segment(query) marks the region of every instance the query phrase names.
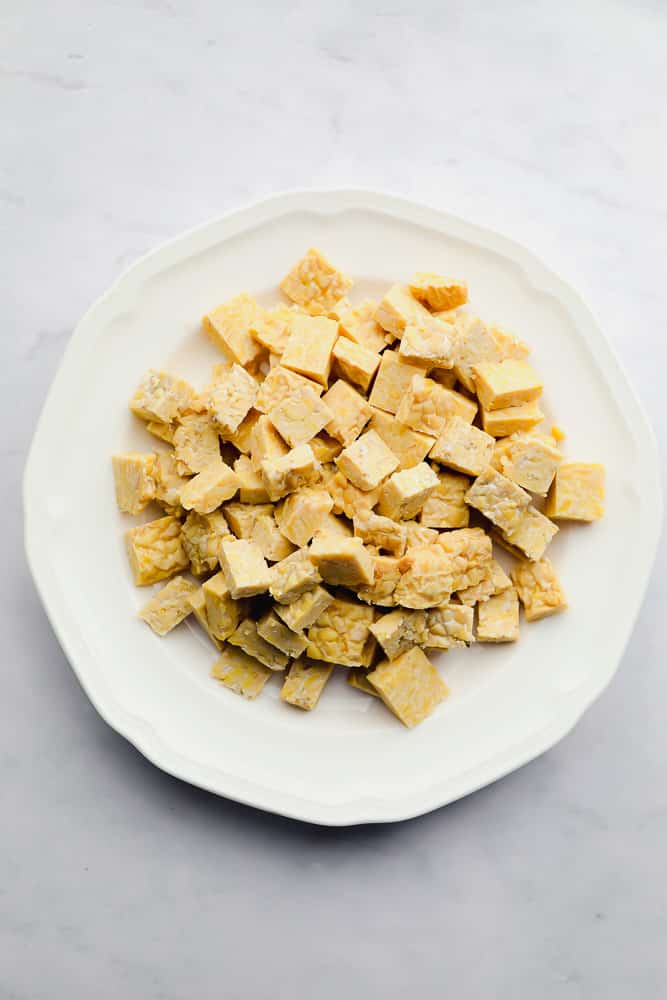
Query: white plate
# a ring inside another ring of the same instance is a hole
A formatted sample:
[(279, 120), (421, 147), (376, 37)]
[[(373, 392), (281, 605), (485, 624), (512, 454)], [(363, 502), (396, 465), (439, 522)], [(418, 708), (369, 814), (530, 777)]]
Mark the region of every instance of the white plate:
[[(607, 341), (577, 295), (526, 250), (500, 236), (443, 213), (369, 191), (288, 193), (253, 205), (183, 235), (139, 261), (90, 309), (73, 334), (35, 432), (24, 481), (27, 552), (32, 571), (50, 620), (84, 688), (102, 716), (159, 767), (187, 781), (248, 804), (309, 821), (331, 825), (398, 820), (426, 812), (477, 789), (537, 756), (564, 736), (608, 682), (619, 664), (645, 589), (659, 534), (661, 506), (657, 451), (648, 421)], [(164, 367), (202, 382), (217, 354), (198, 330), (203, 312), (243, 289), (269, 303), (276, 295), (276, 283), (311, 243), (358, 280), (352, 296), (376, 295), (390, 283), (421, 269), (466, 276), (476, 312), (516, 332), (533, 346), (535, 367), (546, 376), (546, 414), (567, 429), (566, 454), (573, 459), (604, 462), (608, 470), (606, 517), (599, 523), (562, 529), (550, 550), (572, 605), (566, 614), (523, 628), (519, 644), (450, 652), (441, 658), (441, 671), (453, 693), (431, 718), (411, 732), (403, 728), (381, 705), (344, 685), (342, 669), (332, 680), (315, 713), (301, 713), (279, 702), (277, 683), (250, 704), (208, 678), (215, 651), (188, 623), (161, 640), (135, 618), (148, 593), (132, 586), (121, 534), (133, 521), (115, 510), (110, 456), (115, 450), (152, 448), (154, 442), (127, 410), (127, 401), (146, 367)]]

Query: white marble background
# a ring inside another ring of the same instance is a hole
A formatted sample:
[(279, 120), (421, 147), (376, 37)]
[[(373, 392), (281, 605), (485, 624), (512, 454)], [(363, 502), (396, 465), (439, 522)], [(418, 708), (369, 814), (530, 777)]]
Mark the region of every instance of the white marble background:
[(0, 599), (4, 618), (0, 707), (0, 994), (3, 1000), (241, 998), (441, 998), (656, 1000), (665, 996), (667, 913), (665, 899), (667, 695), (664, 655), (665, 547), (630, 646), (614, 683), (567, 739), (539, 760), (495, 785), (434, 814), (397, 826), (327, 831), (261, 814), (193, 789), (157, 771), (100, 720), (78, 686), (47, 623), (26, 569), (21, 538), (20, 478), (32, 429), (71, 330), (85, 308), (129, 262), (164, 238), (254, 197), (295, 186), (367, 185), (413, 196), (497, 228), (531, 247), (584, 293), (627, 366), (665, 443), (667, 200), (665, 186), (667, 8), (663, 2), (464, 2), (269, 2), (2, 0), (0, 11), (1, 414), (3, 553)]

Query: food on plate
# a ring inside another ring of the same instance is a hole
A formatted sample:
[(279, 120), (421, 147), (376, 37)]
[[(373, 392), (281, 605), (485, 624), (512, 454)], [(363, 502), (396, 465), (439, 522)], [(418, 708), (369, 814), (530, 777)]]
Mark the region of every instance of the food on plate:
[(566, 610), (566, 595), (546, 550), (562, 525), (599, 520), (604, 510), (604, 466), (563, 459), (564, 433), (557, 424), (541, 430), (543, 381), (524, 340), (468, 311), (467, 282), (427, 271), (389, 287), (379, 302), (350, 302), (352, 280), (312, 247), (279, 284), (285, 300), (266, 308), (245, 291), (212, 309), (202, 320), (202, 330), (222, 355), (200, 390), (180, 375), (152, 368), (142, 378), (128, 405), (152, 437), (152, 447), (111, 457), (117, 507), (126, 515), (156, 515), (125, 532), (130, 571), (137, 587), (161, 584), (138, 614), (158, 636), (164, 636), (192, 614), (218, 653), (210, 676), (235, 693), (252, 700), (279, 674), (281, 702), (311, 712), (317, 705), (335, 671), (345, 671), (350, 688), (372, 696), (410, 729), (425, 719), (451, 694), (427, 652), (464, 649), (474, 642), (509, 643), (519, 640), (521, 607), (528, 623)]

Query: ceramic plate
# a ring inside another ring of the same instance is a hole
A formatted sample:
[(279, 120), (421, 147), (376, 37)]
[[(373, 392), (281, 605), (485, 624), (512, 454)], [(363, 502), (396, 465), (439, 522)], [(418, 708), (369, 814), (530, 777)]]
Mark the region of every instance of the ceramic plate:
[[(30, 566), (50, 620), (82, 685), (104, 719), (159, 767), (187, 781), (245, 803), (312, 822), (335, 825), (400, 820), (434, 809), (490, 782), (534, 758), (564, 736), (609, 681), (618, 666), (639, 608), (656, 548), (661, 518), (658, 454), (646, 416), (610, 346), (579, 297), (528, 251), (496, 234), (439, 211), (368, 191), (321, 191), (280, 195), (190, 231), (140, 260), (91, 308), (75, 330), (47, 399), (32, 444), (24, 481), (26, 543)], [(276, 298), (278, 281), (309, 245), (316, 245), (357, 281), (351, 298), (377, 297), (388, 284), (423, 269), (466, 277), (473, 309), (530, 342), (535, 367), (546, 376), (545, 413), (567, 431), (566, 454), (572, 459), (603, 462), (607, 469), (606, 517), (598, 523), (563, 528), (550, 548), (572, 607), (567, 613), (523, 628), (520, 643), (448, 652), (438, 664), (452, 694), (431, 717), (413, 731), (405, 730), (380, 703), (346, 686), (342, 669), (334, 676), (315, 712), (305, 714), (278, 701), (279, 684), (269, 685), (257, 702), (247, 702), (208, 678), (215, 652), (195, 626), (186, 623), (165, 639), (158, 639), (135, 615), (149, 593), (132, 585), (123, 544), (123, 531), (135, 521), (115, 509), (110, 457), (113, 451), (152, 449), (154, 441), (127, 409), (127, 402), (145, 368), (162, 366), (202, 384), (218, 354), (199, 331), (202, 314), (243, 289), (267, 304)]]

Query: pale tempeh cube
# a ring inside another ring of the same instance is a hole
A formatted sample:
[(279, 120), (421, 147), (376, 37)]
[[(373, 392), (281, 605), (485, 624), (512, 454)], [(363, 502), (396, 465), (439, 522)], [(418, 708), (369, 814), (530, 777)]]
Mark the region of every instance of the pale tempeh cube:
[(399, 357), (405, 361), (419, 366), (425, 369), (433, 368), (452, 369), (454, 345), (451, 329), (447, 324), (440, 324), (440, 328), (426, 328), (418, 326), (408, 325), (405, 330), (399, 348)]
[(352, 281), (338, 270), (316, 249), (311, 247), (292, 269), (279, 285), (281, 289), (287, 297), (313, 314), (327, 313), (341, 300), (352, 285)]
[(304, 657), (294, 661), (284, 682), (280, 694), (281, 700), (308, 712), (315, 708), (323, 690), (334, 668), (332, 664), (315, 663)]
[(373, 584), (373, 559), (360, 538), (348, 538), (337, 535), (320, 535), (311, 542), (309, 557), (326, 583), (350, 587), (369, 586)]
[(243, 539), (231, 541), (222, 541), (220, 547), (220, 565), (233, 600), (254, 595), (267, 591), (271, 582), (271, 577), (260, 548), (253, 542)]
[(481, 409), (482, 426), (485, 432), (497, 438), (508, 436), (516, 432), (531, 430), (545, 418), (536, 401), (515, 406), (507, 407), (492, 411)]
[(604, 512), (604, 466), (597, 464), (568, 462), (560, 465), (548, 495), (544, 512), (551, 518), (585, 521), (593, 521), (602, 517)]
[(457, 595), (462, 604), (472, 607), (475, 604), (486, 600), (490, 597), (502, 592), (511, 586), (511, 581), (500, 564), (492, 558), (485, 568), (485, 573), (482, 579), (474, 585), (458, 590)]
[(260, 466), (260, 472), (270, 498), (274, 502), (286, 495), (303, 487), (315, 484), (320, 479), (320, 467), (314, 456), (312, 451), (307, 444), (301, 444), (283, 456), (274, 460), (264, 460)]
[(332, 350), (338, 336), (338, 325), (336, 321), (320, 316), (316, 317), (296, 315), (291, 322), (288, 340), (281, 359), (281, 365), (326, 386), (332, 365)]
[(309, 441), (310, 446), (317, 461), (323, 464), (332, 462), (341, 451), (343, 446), (340, 442), (325, 432), (323, 431)]
[(524, 555), (533, 560), (540, 560), (551, 540), (558, 531), (558, 527), (534, 507), (531, 505), (523, 511), (517, 524), (512, 530), (503, 533), (506, 540), (510, 545), (520, 550)]
[(257, 519), (260, 515), (273, 515), (273, 505), (269, 503), (263, 504), (250, 504), (233, 502), (225, 504), (223, 511), (226, 520), (231, 530), (237, 538), (251, 539), (254, 526)]
[(432, 310), (442, 311), (454, 309), (466, 303), (468, 299), (468, 287), (465, 281), (428, 272), (417, 272), (409, 286), (413, 296), (424, 303)]
[(263, 462), (268, 460), (275, 461), (288, 453), (289, 447), (266, 415), (262, 413), (254, 423), (249, 435), (249, 446), (251, 461), (255, 469), (259, 471)]
[(266, 350), (275, 355), (280, 355), (284, 350), (289, 332), (289, 324), (293, 315), (293, 308), (283, 303), (271, 309), (264, 310), (253, 318), (248, 326), (251, 337), (255, 340)]
[(391, 413), (396, 414), (403, 398), (410, 386), (412, 378), (416, 375), (423, 375), (423, 369), (419, 366), (402, 361), (396, 351), (388, 350), (381, 355), (381, 362), (369, 398), (369, 402), (372, 406)]
[(338, 516), (332, 513), (327, 513), (323, 519), (315, 535), (321, 535), (332, 534), (350, 538), (353, 534), (353, 526), (348, 519), (343, 516)]
[(192, 572), (197, 576), (212, 571), (218, 565), (220, 542), (225, 538), (231, 537), (226, 519), (222, 513), (216, 512), (206, 515), (201, 515), (191, 510), (182, 526), (181, 531), (181, 538), (183, 547), (190, 562)]
[(332, 356), (340, 371), (347, 380), (357, 385), (365, 392), (368, 388), (380, 364), (380, 355), (370, 351), (345, 337), (339, 337), (333, 347)]
[(348, 338), (363, 347), (374, 352), (381, 352), (387, 343), (387, 335), (375, 320), (374, 316), (377, 306), (376, 302), (366, 301), (359, 306), (354, 308), (348, 306), (340, 310), (336, 310), (336, 315), (339, 321), (339, 330), (341, 335)]
[(308, 442), (332, 420), (333, 413), (322, 399), (307, 385), (298, 387), (288, 396), (270, 410), (268, 415), (271, 422), (283, 438), (292, 447)]
[(400, 561), (399, 566), (401, 577), (394, 591), (396, 603), (406, 608), (421, 609), (437, 606), (448, 602), (454, 589), (452, 578), (452, 560), (437, 543), (433, 545), (410, 549)]
[(235, 364), (225, 378), (213, 385), (208, 394), (208, 410), (220, 432), (224, 436), (234, 434), (253, 406), (257, 398), (259, 387), (254, 378), (240, 365)]
[(134, 452), (112, 456), (116, 502), (120, 511), (132, 514), (139, 514), (156, 495), (156, 456), (152, 453), (145, 454)]
[(357, 588), (357, 596), (364, 602), (380, 606), (390, 607), (395, 605), (394, 591), (401, 575), (399, 567), (399, 558), (374, 554), (373, 559), (374, 580), (371, 586)]
[(333, 416), (326, 428), (327, 432), (344, 446), (351, 444), (359, 435), (371, 416), (372, 410), (367, 401), (354, 389), (343, 380), (339, 379), (335, 382), (324, 396), (323, 400), (329, 408)]
[(288, 604), (276, 604), (273, 609), (291, 630), (300, 632), (314, 624), (330, 604), (334, 601), (334, 596), (318, 585), (304, 593)]
[(439, 534), (437, 530), (422, 525), (415, 520), (407, 520), (402, 522), (406, 530), (406, 550), (417, 547), (421, 547), (433, 544), (437, 541)]
[(176, 517), (166, 516), (131, 529), (126, 534), (126, 546), (129, 560), (136, 586), (144, 586), (158, 582), (188, 568), (190, 562), (182, 546), (180, 521)]
[(390, 288), (375, 310), (375, 319), (382, 328), (400, 340), (407, 325), (414, 325), (428, 328), (442, 326), (431, 314), (411, 293), (407, 286), (396, 284)]
[(242, 454), (234, 461), (233, 468), (239, 480), (239, 499), (242, 504), (248, 504), (261, 505), (267, 503), (269, 499), (263, 481), (247, 456)]
[(307, 640), (303, 634), (294, 632), (285, 625), (273, 611), (269, 611), (257, 622), (257, 632), (262, 638), (285, 654), (290, 657), (297, 658), (306, 650)]
[(483, 409), (490, 411), (515, 406), (537, 400), (543, 391), (543, 382), (527, 361), (509, 359), (501, 362), (483, 362), (473, 366), (473, 375), (477, 394)]
[(370, 626), (373, 622), (374, 612), (372, 608), (361, 604), (350, 598), (335, 598), (320, 615), (317, 620), (308, 630), (307, 636), (308, 640), (307, 655), (312, 658), (346, 666), (368, 666), (375, 647), (375, 640), (370, 631)]
[(474, 419), (477, 409), (476, 404), (466, 396), (443, 386), (422, 374), (413, 377), (403, 397), (396, 413), (396, 419), (414, 430), (437, 438), (442, 433), (447, 420), (453, 416), (458, 416), (469, 423)]
[(386, 705), (406, 727), (412, 728), (431, 714), (440, 702), (448, 696), (449, 690), (421, 649), (414, 647), (391, 661), (385, 660), (368, 675), (368, 679), (375, 688)]
[(361, 512), (354, 519), (354, 534), (360, 538), (365, 544), (374, 546), (396, 556), (402, 556), (405, 550), (407, 533), (404, 524), (396, 522), (392, 519), (370, 512), (366, 513)]
[(245, 605), (233, 599), (222, 572), (219, 572), (205, 582), (202, 587), (202, 592), (204, 597), (208, 627), (212, 636), (217, 639), (224, 640), (235, 630), (243, 614)]
[(223, 502), (232, 498), (239, 488), (239, 481), (235, 472), (218, 457), (211, 462), (182, 488), (180, 498), (182, 506), (187, 510), (193, 509), (202, 514), (210, 513), (220, 506)]
[(480, 474), (491, 461), (495, 443), (495, 438), (457, 416), (452, 416), (445, 422), (440, 435), (430, 452), (430, 458), (459, 472), (475, 476)]
[(451, 561), (450, 570), (452, 591), (458, 591), (476, 585), (484, 578), (492, 557), (492, 541), (483, 529), (476, 527), (443, 532), (438, 536), (438, 545), (447, 555)]
[(399, 608), (394, 611), (384, 614), (370, 626), (370, 630), (379, 643), (385, 655), (390, 661), (412, 647), (420, 644), (423, 638), (426, 622), (426, 612), (422, 610), (411, 610)]
[(315, 382), (286, 368), (279, 364), (270, 371), (260, 386), (255, 405), (256, 409), (265, 413), (269, 412), (298, 390), (305, 387), (309, 388), (319, 397), (322, 392), (322, 386)]
[(425, 619), (424, 629), (419, 644), (430, 649), (447, 649), (458, 646), (466, 646), (474, 642), (473, 628), (474, 608), (462, 605), (449, 603), (424, 611)]
[(380, 490), (363, 491), (354, 486), (342, 472), (338, 471), (326, 481), (325, 486), (333, 501), (333, 510), (335, 514), (344, 514), (347, 518), (352, 519), (359, 514), (371, 510), (377, 503), (380, 494)]
[(259, 412), (253, 407), (234, 433), (226, 436), (227, 441), (245, 455), (249, 455), (251, 450), (251, 440), (252, 432), (260, 416)]
[(288, 666), (289, 657), (266, 640), (259, 634), (257, 623), (251, 619), (244, 619), (227, 638), (227, 643), (241, 648), (248, 655), (254, 658), (273, 671), (282, 671)]
[(236, 693), (250, 700), (255, 699), (261, 692), (266, 684), (273, 674), (271, 670), (240, 649), (225, 645), (219, 658), (214, 664), (211, 670), (211, 676)]
[(552, 564), (549, 559), (544, 558), (539, 561), (522, 561), (511, 570), (510, 574), (525, 612), (526, 620), (530, 622), (561, 612), (567, 608), (566, 598)]
[(478, 641), (495, 643), (516, 641), (519, 637), (519, 602), (516, 590), (511, 587), (499, 594), (492, 596), (479, 605), (478, 612), (477, 637)]
[(381, 488), (379, 501), (377, 507), (378, 513), (396, 520), (408, 520), (416, 517), (426, 501), (438, 484), (438, 477), (428, 464), (423, 462), (408, 469), (395, 472)]
[(256, 543), (266, 560), (270, 562), (277, 562), (286, 558), (294, 552), (294, 545), (280, 530), (273, 513), (265, 513), (258, 516), (254, 522), (251, 534), (251, 540)]
[(391, 414), (382, 410), (373, 408), (368, 428), (378, 434), (399, 461), (399, 469), (408, 469), (420, 463), (428, 454), (434, 443), (432, 437), (412, 430), (400, 422)]
[(147, 421), (169, 424), (182, 415), (196, 407), (196, 393), (192, 386), (184, 380), (166, 372), (149, 369), (143, 377), (129, 404), (131, 410), (140, 418)]
[(289, 604), (320, 583), (322, 578), (310, 558), (307, 549), (299, 549), (291, 555), (272, 566), (270, 570), (271, 581), (269, 589), (273, 598), (280, 603)]
[(206, 602), (202, 586), (189, 596), (189, 603), (196, 618), (212, 642), (218, 649), (222, 649), (222, 642), (213, 635), (209, 625), (206, 607)]
[(264, 350), (250, 335), (250, 326), (261, 313), (261, 308), (252, 297), (243, 293), (222, 304), (210, 313), (204, 316), (202, 322), (203, 328), (210, 340), (231, 360), (244, 367), (252, 366), (259, 358)]
[(177, 472), (183, 476), (193, 475), (202, 471), (212, 462), (220, 458), (220, 442), (217, 430), (208, 414), (187, 414), (181, 418), (179, 423), (174, 432), (174, 449)]
[(308, 487), (297, 491), (286, 498), (276, 510), (275, 515), (278, 526), (282, 532), (290, 541), (299, 546), (305, 546), (323, 525), (326, 515), (331, 511), (333, 504), (331, 497), (324, 488)]
[(383, 480), (398, 468), (400, 462), (379, 436), (373, 431), (368, 431), (342, 451), (340, 455), (335, 459), (336, 464), (350, 482), (359, 489), (366, 492), (377, 488)]
[(174, 452), (170, 450), (156, 453), (155, 478), (156, 482), (155, 499), (164, 509), (166, 513), (172, 514), (181, 513), (181, 493), (190, 480), (178, 474)]
[(492, 333), (478, 317), (465, 313), (457, 315), (455, 326), (454, 372), (463, 386), (470, 392), (475, 392), (474, 371), (474, 365), (484, 362), (498, 362), (502, 360), (502, 354), (497, 342)]
[(466, 502), (476, 509), (500, 528), (505, 533), (513, 531), (518, 525), (523, 511), (529, 506), (531, 498), (529, 494), (493, 468), (489, 467), (476, 478), (466, 495)]
[(437, 485), (423, 506), (419, 516), (420, 523), (426, 527), (443, 529), (468, 527), (469, 519), (469, 510), (465, 502), (465, 495), (470, 485), (470, 481), (464, 476), (453, 473), (439, 472)]
[(492, 460), (492, 465), (514, 482), (525, 489), (540, 495), (546, 494), (552, 482), (562, 458), (562, 453), (556, 448), (553, 437), (542, 434), (525, 432), (514, 434), (495, 444)]
[(197, 585), (180, 576), (176, 576), (157, 592), (144, 606), (139, 613), (139, 617), (148, 624), (157, 635), (164, 636), (183, 620), (193, 610), (188, 598), (198, 590)]

